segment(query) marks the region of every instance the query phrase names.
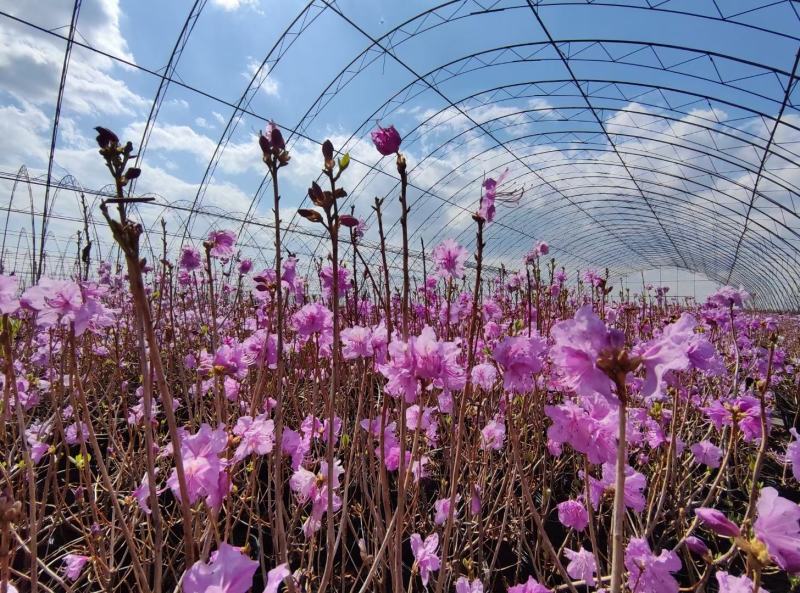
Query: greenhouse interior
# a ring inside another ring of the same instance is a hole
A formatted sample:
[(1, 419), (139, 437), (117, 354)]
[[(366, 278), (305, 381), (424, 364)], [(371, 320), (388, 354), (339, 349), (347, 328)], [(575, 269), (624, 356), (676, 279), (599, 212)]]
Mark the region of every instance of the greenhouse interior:
[(0, 0), (0, 367), (0, 593), (423, 593), (788, 593), (800, 586), (800, 0)]

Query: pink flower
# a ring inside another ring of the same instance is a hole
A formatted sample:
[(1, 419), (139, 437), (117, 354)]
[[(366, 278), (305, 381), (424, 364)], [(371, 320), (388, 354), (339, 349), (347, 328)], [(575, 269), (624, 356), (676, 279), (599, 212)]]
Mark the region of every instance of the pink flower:
[(481, 431), (481, 449), (491, 449), (497, 451), (503, 449), (506, 432), (504, 418), (498, 415), (491, 419)]
[(753, 525), (756, 536), (767, 548), (769, 555), (777, 565), (790, 574), (800, 574), (800, 508), (797, 504), (779, 496), (776, 490), (771, 487), (761, 488), (760, 495), (756, 505), (757, 517)]
[[(194, 504), (199, 497), (205, 496), (206, 503), (213, 509), (218, 509), (230, 489), (230, 481), (225, 469), (226, 461), (218, 456), (227, 448), (228, 437), (223, 427), (213, 431), (210, 426), (204, 423), (195, 435), (190, 435), (183, 431), (180, 443), (189, 504)], [(177, 475), (177, 470), (173, 469), (166, 483), (176, 497), (180, 497), (180, 488)]]
[[(733, 576), (723, 571), (717, 571), (715, 575), (719, 589), (719, 593), (755, 593), (754, 589), (755, 585), (749, 577), (743, 575), (738, 577)], [(758, 593), (768, 593), (764, 588), (758, 587)]]
[(616, 423), (617, 414), (609, 409), (609, 403), (600, 397), (593, 405), (590, 398), (583, 398), (584, 407), (568, 399), (557, 406), (545, 406), (545, 413), (553, 422), (547, 433), (549, 439), (555, 444), (569, 443), (575, 450), (586, 454), (591, 463), (602, 463), (614, 461), (616, 453)]
[(530, 575), (528, 579), (525, 583), (512, 586), (507, 589), (508, 593), (551, 593), (551, 590), (539, 583)]
[(267, 418), (267, 414), (262, 414), (254, 418), (249, 416), (243, 416), (239, 418), (233, 430), (234, 434), (240, 436), (241, 440), (233, 456), (233, 461), (240, 461), (253, 453), (262, 456), (272, 452), (274, 445), (274, 424), (273, 420)]
[[(132, 491), (132, 495), (136, 500), (141, 510), (147, 515), (151, 514), (150, 503), (150, 493), (151, 489), (149, 481), (149, 475), (146, 471), (140, 484), (136, 489)], [(160, 468), (154, 468), (154, 473), (157, 475)], [(164, 490), (156, 490), (156, 495), (158, 495)]]
[(241, 275), (246, 275), (251, 271), (253, 264), (252, 260), (248, 259), (242, 259), (239, 263), (238, 270)]
[(523, 393), (529, 391), (533, 385), (533, 375), (542, 370), (542, 355), (547, 350), (546, 340), (537, 335), (530, 337), (507, 337), (495, 347), (492, 356), (503, 369), (504, 389), (509, 392)]
[(478, 212), (478, 216), (488, 223), (492, 222), (495, 216), (496, 207), (495, 202), (497, 195), (497, 188), (505, 179), (508, 174), (508, 169), (505, 169), (498, 179), (486, 178), (482, 184), (483, 190), (480, 202), (480, 206)]
[(338, 494), (334, 493), (332, 499), (332, 508), (328, 508), (328, 488), (335, 489), (339, 487), (339, 479), (345, 473), (341, 463), (338, 459), (334, 461), (332, 476), (333, 482), (328, 484), (328, 465), (326, 461), (320, 461), (320, 472), (316, 474), (300, 466), (290, 478), (289, 484), (299, 503), (303, 504), (312, 501), (312, 512), (303, 525), (304, 534), (309, 537), (321, 527), (322, 518), (327, 511), (335, 512), (341, 509), (342, 502)]
[(612, 355), (622, 349), (624, 337), (618, 330), (609, 330), (601, 320), (594, 314), (590, 305), (586, 305), (576, 312), (573, 319), (559, 322), (553, 326), (551, 333), (555, 343), (550, 351), (553, 362), (561, 375), (561, 382), (565, 387), (574, 391), (581, 395), (601, 394), (608, 398), (612, 398), (610, 377), (596, 366), (598, 358), (604, 355)]
[(719, 467), (721, 460), (722, 450), (709, 441), (705, 440), (694, 444), (690, 448), (691, 451), (697, 463), (705, 465), (710, 468), (715, 468)]
[(742, 288), (737, 289), (731, 286), (724, 286), (716, 292), (708, 297), (707, 302), (712, 305), (726, 308), (736, 306), (742, 308), (744, 302), (750, 298), (750, 295)]
[(464, 265), (468, 255), (467, 250), (452, 239), (446, 239), (434, 248), (432, 254), (437, 273), (444, 279), (458, 279), (464, 277)]
[(484, 363), (474, 366), (471, 372), (471, 378), (473, 383), (488, 391), (493, 387), (497, 374), (496, 368), (492, 365), (487, 363)]
[(410, 538), (410, 544), (423, 585), (427, 588), (427, 586), (431, 572), (439, 571), (440, 561), (437, 552), (439, 541), (438, 534), (434, 533), (426, 537), (424, 542), (419, 533), (413, 533)]
[(309, 303), (291, 316), (291, 325), (301, 336), (306, 337), (316, 334), (332, 331), (333, 325), (333, 313), (329, 309), (318, 303)]
[(455, 589), (456, 593), (483, 593), (483, 584), (479, 579), (475, 579), (470, 582), (466, 577), (462, 576), (455, 582)]
[[(434, 512), (435, 510), (434, 523), (437, 525), (443, 525), (446, 521), (450, 511), (451, 503), (451, 498), (448, 496), (434, 502)], [(461, 495), (457, 493), (455, 501), (457, 505), (461, 499)], [(454, 517), (458, 515), (457, 509), (453, 509)]]
[(679, 589), (678, 583), (671, 573), (681, 570), (681, 563), (677, 554), (671, 551), (664, 550), (657, 556), (653, 554), (646, 540), (641, 538), (632, 538), (627, 545), (625, 557), (625, 566), (629, 573), (628, 580), (628, 585), (632, 593), (678, 593)]
[(237, 548), (223, 542), (217, 551), (212, 554), (209, 563), (198, 561), (186, 572), (183, 581), (183, 593), (245, 593), (251, 588), (253, 576), (259, 565), (257, 561), (252, 560), (246, 556)]
[(379, 125), (377, 129), (371, 132), (371, 138), (376, 148), (384, 157), (398, 152), (402, 139), (392, 124), (388, 128), (384, 128)]
[(342, 355), (345, 360), (353, 360), (359, 358), (368, 358), (374, 355), (372, 340), (372, 332), (369, 327), (355, 326), (350, 328), (345, 328), (341, 331), (342, 351)]
[[(324, 266), (320, 271), (320, 278), (322, 285), (323, 293), (326, 298), (331, 298), (333, 291), (333, 270), (332, 266)], [(337, 268), (338, 272), (338, 283), (337, 288), (338, 296), (341, 297), (345, 295), (350, 281), (350, 273), (347, 268), (340, 266)]]
[(581, 532), (588, 526), (589, 518), (587, 510), (582, 503), (576, 500), (568, 500), (557, 504), (558, 520), (564, 525), (577, 531)]
[(289, 569), (288, 563), (283, 563), (270, 570), (267, 574), (267, 584), (263, 593), (277, 593), (279, 586), (291, 573)]
[(72, 554), (64, 555), (62, 568), (67, 579), (71, 581), (76, 581), (79, 577), (85, 565), (90, 559), (88, 556)]
[(221, 258), (230, 258), (233, 254), (233, 249), (237, 238), (235, 232), (228, 230), (221, 230), (217, 231), (212, 231), (209, 235), (208, 242), (211, 246), (210, 253), (211, 256)]
[(198, 250), (190, 246), (184, 246), (182, 249), (179, 261), (180, 268), (187, 271), (193, 271), (201, 266), (201, 256)]
[[(647, 484), (646, 477), (626, 464), (625, 469), (624, 494), (624, 502), (625, 506), (637, 512), (642, 512), (646, 504), (645, 498), (642, 492)], [(616, 471), (613, 463), (604, 463), (602, 467), (602, 477), (599, 481), (590, 476), (590, 496), (593, 507), (597, 508), (604, 493), (613, 491), (615, 484)]]
[(17, 298), (18, 278), (14, 276), (9, 276), (0, 274), (0, 314), (13, 314), (19, 309), (20, 304)]
[(722, 512), (713, 508), (702, 507), (695, 509), (695, 514), (701, 523), (714, 532), (725, 537), (737, 537), (741, 534), (738, 526), (727, 518)]
[(564, 554), (570, 561), (566, 568), (568, 575), (574, 579), (583, 580), (592, 588), (595, 584), (595, 580), (594, 576), (597, 570), (594, 554), (581, 547), (577, 552), (570, 549), (564, 549)]
[(705, 557), (710, 552), (704, 541), (694, 536), (689, 536), (685, 538), (684, 543), (689, 550), (693, 553), (701, 557)]

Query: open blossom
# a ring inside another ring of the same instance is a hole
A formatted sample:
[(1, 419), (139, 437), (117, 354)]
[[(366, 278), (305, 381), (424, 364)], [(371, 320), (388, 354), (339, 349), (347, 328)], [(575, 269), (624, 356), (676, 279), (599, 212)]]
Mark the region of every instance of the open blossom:
[[(449, 496), (435, 501), (434, 506), (434, 523), (437, 525), (442, 525), (445, 523), (450, 512), (451, 500)], [(461, 501), (461, 495), (457, 493), (455, 501), (456, 505)], [(452, 510), (455, 518), (458, 513), (456, 507)]]
[(277, 593), (279, 586), (291, 573), (289, 569), (288, 563), (283, 563), (268, 571), (267, 576), (267, 584), (264, 590), (264, 593)]
[(569, 443), (576, 451), (586, 454), (590, 462), (596, 464), (614, 461), (616, 453), (617, 421), (617, 411), (611, 409), (607, 401), (598, 395), (594, 401), (590, 398), (582, 398), (581, 405), (569, 399), (558, 405), (544, 407), (545, 414), (553, 421), (547, 433), (549, 439), (555, 444)]
[(399, 149), (402, 140), (399, 134), (392, 124), (388, 128), (384, 128), (379, 125), (377, 129), (371, 132), (371, 138), (376, 148), (383, 156), (387, 156), (396, 153)]
[(712, 305), (720, 307), (743, 307), (745, 300), (746, 302), (751, 296), (742, 288), (737, 289), (731, 286), (724, 286), (708, 297), (707, 302)]
[(531, 576), (530, 576), (526, 582), (521, 584), (510, 586), (507, 591), (509, 593), (551, 593), (550, 589), (542, 585)]
[(504, 181), (508, 174), (508, 169), (505, 169), (498, 179), (491, 178), (486, 178), (482, 184), (483, 192), (482, 192), (478, 214), (482, 219), (488, 223), (492, 222), (495, 216), (496, 208), (495, 203), (497, 196), (498, 186)]
[(641, 538), (632, 538), (627, 545), (624, 564), (628, 572), (628, 585), (632, 593), (678, 593), (679, 589), (678, 583), (671, 573), (681, 570), (681, 561), (675, 552), (664, 550), (658, 555), (653, 554), (647, 541)]
[(566, 568), (568, 575), (574, 579), (585, 581), (587, 585), (593, 587), (595, 584), (595, 576), (597, 569), (595, 558), (593, 553), (588, 551), (582, 547), (577, 551), (566, 548), (564, 551), (565, 556), (570, 560)]
[(332, 330), (333, 326), (333, 313), (329, 309), (318, 303), (309, 303), (291, 316), (291, 325), (301, 336), (306, 337), (316, 334), (324, 333)]
[(491, 449), (497, 451), (503, 449), (506, 432), (504, 419), (501, 415), (491, 419), (481, 431), (481, 449)]
[(181, 251), (179, 261), (179, 265), (182, 270), (191, 271), (198, 269), (201, 265), (202, 261), (200, 252), (196, 249), (190, 246), (184, 246)]
[(537, 335), (529, 337), (507, 337), (495, 347), (492, 355), (495, 360), (503, 369), (504, 389), (509, 392), (524, 393), (530, 390), (533, 385), (533, 375), (542, 370), (542, 356), (547, 350), (546, 340)]
[(242, 553), (240, 549), (223, 542), (217, 551), (211, 554), (210, 561), (207, 563), (200, 561), (195, 562), (186, 572), (183, 579), (183, 593), (246, 593), (252, 586), (253, 576), (259, 565), (257, 561), (252, 560)]
[(722, 450), (709, 441), (706, 440), (693, 444), (690, 449), (697, 463), (703, 464), (710, 468), (718, 468), (721, 462)]
[(456, 593), (483, 593), (484, 590), (482, 582), (478, 579), (470, 581), (466, 577), (462, 576), (455, 582), (455, 589)]
[(464, 277), (464, 265), (468, 255), (466, 249), (451, 239), (446, 239), (434, 248), (432, 254), (437, 273), (444, 279), (458, 279)]
[(744, 575), (740, 576), (734, 576), (724, 571), (717, 571), (715, 576), (719, 589), (719, 593), (768, 593), (765, 589), (759, 587), (757, 592), (755, 590), (755, 585), (751, 579)]
[(787, 462), (792, 465), (792, 470), (795, 480), (800, 481), (800, 436), (795, 428), (793, 427), (789, 429), (791, 434), (794, 439), (787, 447), (786, 454)]
[[(214, 509), (218, 509), (230, 489), (230, 481), (226, 469), (227, 461), (219, 456), (227, 447), (228, 437), (223, 427), (212, 431), (210, 426), (204, 423), (194, 435), (183, 432), (180, 444), (189, 503), (194, 504), (199, 498), (204, 496), (207, 504)], [(177, 475), (177, 471), (174, 467), (167, 483), (175, 496), (180, 498), (180, 487)]]
[(210, 256), (220, 258), (229, 258), (233, 255), (234, 247), (237, 238), (235, 232), (228, 230), (219, 230), (210, 232), (208, 239), (208, 244), (210, 244)]
[(71, 581), (74, 581), (78, 579), (85, 565), (90, 559), (87, 555), (68, 554), (63, 557), (63, 570), (66, 578)]
[(557, 504), (558, 520), (564, 525), (577, 531), (583, 531), (588, 525), (589, 519), (588, 512), (582, 503), (576, 500), (568, 500)]
[[(624, 494), (624, 502), (625, 506), (637, 512), (643, 512), (646, 503), (643, 491), (647, 484), (646, 477), (626, 464), (625, 469)], [(599, 481), (590, 476), (590, 496), (593, 507), (597, 508), (604, 493), (613, 491), (615, 484), (616, 471), (613, 463), (604, 463), (602, 467), (602, 477)]]
[(253, 453), (263, 456), (271, 452), (274, 445), (274, 424), (273, 420), (267, 418), (266, 414), (262, 414), (254, 418), (249, 416), (243, 416), (239, 418), (232, 432), (241, 438), (241, 440), (233, 456), (233, 461), (239, 461)]
[[(715, 400), (702, 410), (714, 426), (720, 431), (724, 426), (736, 425), (742, 432), (744, 440), (748, 442), (761, 438), (760, 401), (752, 396), (746, 395), (730, 400)], [(769, 432), (771, 424), (771, 412), (768, 405), (767, 410), (767, 428)]]
[(373, 356), (374, 352), (372, 340), (372, 331), (369, 327), (356, 326), (348, 328), (344, 328), (341, 332), (342, 350), (342, 355), (345, 360), (353, 360), (359, 358), (368, 358)]
[(19, 308), (20, 304), (17, 297), (18, 279), (16, 276), (9, 276), (0, 274), (0, 314), (14, 314)]
[(492, 365), (487, 363), (483, 363), (474, 366), (471, 372), (471, 378), (473, 383), (489, 391), (493, 386), (497, 376), (496, 368)]
[(573, 319), (562, 321), (554, 325), (551, 332), (554, 342), (550, 352), (553, 362), (561, 376), (561, 382), (565, 387), (574, 391), (580, 395), (589, 395), (597, 392), (611, 399), (611, 379), (597, 365), (598, 358), (604, 355), (612, 355), (620, 350), (624, 344), (624, 336), (617, 330), (609, 330), (601, 320), (594, 314), (590, 305), (586, 305), (576, 312)]
[[(320, 471), (316, 474), (300, 466), (290, 478), (289, 484), (299, 503), (304, 504), (310, 501), (312, 505), (311, 515), (307, 518), (303, 525), (303, 531), (307, 538), (320, 529), (325, 512), (335, 512), (341, 509), (342, 501), (339, 495), (335, 491), (339, 486), (339, 481), (344, 472), (341, 462), (337, 459), (333, 463), (332, 482), (328, 482), (329, 473), (327, 461), (320, 461)], [(333, 489), (332, 508), (328, 508), (328, 488)]]
[(766, 547), (770, 557), (779, 567), (791, 574), (800, 574), (800, 506), (793, 502), (779, 496), (777, 491), (771, 487), (766, 487), (761, 489), (759, 498), (756, 504), (757, 516), (753, 526), (756, 536)]
[(419, 533), (413, 533), (410, 538), (410, 544), (423, 585), (427, 588), (431, 572), (439, 571), (440, 563), (438, 555), (438, 550), (439, 538), (438, 534), (434, 533), (426, 537), (424, 541)]

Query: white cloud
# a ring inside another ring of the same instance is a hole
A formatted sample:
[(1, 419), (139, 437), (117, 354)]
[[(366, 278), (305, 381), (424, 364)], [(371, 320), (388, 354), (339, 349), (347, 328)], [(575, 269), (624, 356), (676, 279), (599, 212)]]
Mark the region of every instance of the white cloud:
[(212, 111), (212, 115), (215, 120), (218, 124), (222, 125), (226, 123), (226, 121), (224, 117), (219, 113), (215, 111)]
[(259, 4), (259, 0), (212, 0), (212, 5), (213, 5), (227, 12), (232, 12), (244, 7), (258, 8)]
[[(262, 92), (271, 97), (279, 97), (279, 82), (269, 75), (269, 69), (265, 66), (258, 75), (256, 82)], [(249, 56), (246, 67), (246, 71), (241, 74), (249, 82), (258, 71), (262, 63)]]
[(197, 127), (204, 129), (212, 129), (215, 127), (214, 125), (209, 123), (205, 118), (199, 116), (195, 118), (194, 122)]

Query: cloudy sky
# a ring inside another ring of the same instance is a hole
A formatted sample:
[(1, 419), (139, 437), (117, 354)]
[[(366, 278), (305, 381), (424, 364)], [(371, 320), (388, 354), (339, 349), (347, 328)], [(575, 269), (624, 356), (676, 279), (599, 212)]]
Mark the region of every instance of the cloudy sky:
[[(323, 256), (328, 252), (316, 229), (293, 217), (320, 168), (319, 143), (328, 137), (354, 160), (343, 180), (356, 215), (368, 220), (367, 248), (377, 235), (371, 207), (375, 196), (386, 196), (390, 244), (398, 248), (396, 175), (391, 159), (380, 159), (367, 137), (378, 122), (400, 129), (411, 170), (412, 248), (453, 236), (471, 248), (475, 244), (470, 213), (477, 209), (481, 179), (509, 170), (507, 188), (526, 191), (520, 204), (500, 208), (497, 221), (488, 228), (488, 262), (513, 269), (537, 239), (550, 241), (554, 254), (572, 268), (607, 267), (640, 283), (638, 270), (681, 267), (724, 281), (747, 283), (757, 274), (775, 273), (797, 286), (798, 208), (800, 120), (796, 87), (776, 124), (800, 41), (800, 22), (790, 2), (739, 1), (719, 3), (730, 23), (676, 14), (683, 10), (713, 16), (712, 3), (672, 0), (660, 12), (575, 5), (542, 7), (537, 17), (525, 0), (457, 0), (416, 19), (435, 4), (418, 0), (344, 0), (315, 2), (259, 0), (158, 1), (84, 0), (80, 5), (64, 90), (52, 170), (52, 182), (84, 186), (101, 256), (110, 254), (94, 194), (110, 182), (95, 150), (92, 127), (103, 124), (138, 146), (148, 131), (136, 193), (157, 196), (157, 204), (140, 208), (141, 220), (156, 231), (166, 219), (170, 249), (202, 239), (212, 227), (234, 228), (240, 235), (243, 254), (269, 262), (271, 197), (262, 195), (264, 171), (255, 138), (267, 119), (274, 119), (290, 136), (291, 165), (281, 172), (282, 213), (291, 230), (288, 247), (302, 256)], [(6, 268), (25, 269), (32, 235), (42, 229), (39, 217), (31, 231), (30, 199), (41, 214), (56, 104), (74, 4), (66, 0), (0, 0), (0, 184), (7, 217), (3, 256)], [(80, 198), (74, 190), (52, 190), (47, 244), (49, 271), (68, 269), (77, 250), (76, 232), (82, 228)], [(192, 10), (200, 8), (181, 53), (166, 67)], [(156, 117), (146, 124), (164, 74), (171, 75)], [(34, 182), (13, 191), (10, 179), (24, 165)], [(572, 73), (548, 42), (548, 35), (559, 42)], [(678, 283), (696, 278), (688, 272), (676, 275)], [(640, 6), (636, 0), (617, 0), (621, 5)], [(769, 158), (761, 165), (771, 135)]]

